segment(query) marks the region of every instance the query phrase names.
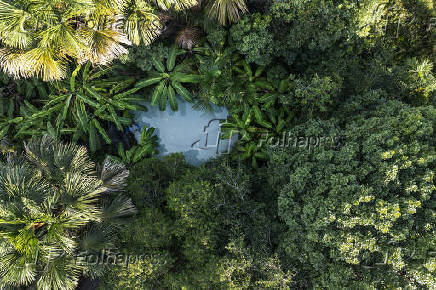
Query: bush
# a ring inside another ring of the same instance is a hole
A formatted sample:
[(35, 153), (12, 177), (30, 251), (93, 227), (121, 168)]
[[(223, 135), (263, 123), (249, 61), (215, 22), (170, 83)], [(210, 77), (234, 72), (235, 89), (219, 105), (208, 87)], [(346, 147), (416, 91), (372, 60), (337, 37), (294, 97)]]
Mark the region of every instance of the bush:
[(128, 179), (127, 192), (130, 196), (138, 208), (149, 207), (154, 207), (159, 208), (162, 204), (165, 198), (164, 192), (171, 182), (181, 177), (190, 166), (185, 162), (183, 154), (179, 153), (163, 157), (162, 160), (156, 157), (145, 159), (131, 167), (129, 178)]

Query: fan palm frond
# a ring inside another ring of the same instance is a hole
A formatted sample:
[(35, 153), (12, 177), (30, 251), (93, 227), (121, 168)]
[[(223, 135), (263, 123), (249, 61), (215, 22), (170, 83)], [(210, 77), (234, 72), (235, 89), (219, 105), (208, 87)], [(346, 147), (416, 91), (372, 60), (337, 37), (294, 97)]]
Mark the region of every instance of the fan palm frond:
[(137, 9), (130, 14), (126, 16), (124, 27), (124, 32), (127, 37), (130, 41), (136, 45), (139, 45), (141, 42), (145, 45), (149, 45), (160, 33), (162, 26), (159, 17), (153, 13), (151, 7), (145, 7), (141, 9)]
[(95, 14), (96, 18), (98, 18), (104, 15), (113, 15), (121, 13), (126, 3), (125, 2), (127, 1), (121, 0), (94, 0), (95, 9), (93, 10)]
[(212, 0), (207, 9), (208, 12), (208, 16), (212, 18), (217, 20), (221, 25), (225, 25), (233, 23), (240, 19), (240, 14), (246, 13), (248, 10), (246, 5), (245, 0)]
[(19, 26), (10, 27), (6, 28), (0, 25), (0, 30), (4, 31), (2, 38), (4, 39), (3, 43), (7, 46), (20, 49), (25, 49), (29, 47), (33, 40), (30, 34), (21, 30)]
[(115, 161), (112, 159), (107, 157), (103, 162), (103, 166), (100, 173), (100, 178), (103, 182), (105, 188), (110, 191), (121, 191), (125, 187), (127, 180), (128, 175), (129, 177), (129, 172), (124, 165)]
[(26, 20), (30, 18), (30, 14), (23, 10), (15, 7), (4, 1), (0, 1), (0, 29), (1, 27), (0, 35), (2, 38), (4, 43), (8, 46), (21, 49), (27, 48), (31, 41), (29, 34), (25, 30), (24, 25)]
[(191, 8), (197, 5), (198, 4), (198, 0), (173, 0), (173, 2), (172, 7), (177, 11), (179, 11)]
[(35, 265), (32, 260), (19, 254), (14, 248), (9, 245), (5, 243), (0, 243), (0, 277), (2, 277), (0, 280), (0, 288), (2, 284), (7, 285), (17, 286), (24, 285), (29, 285), (35, 279), (37, 274)]
[(79, 59), (79, 63), (85, 63), (87, 60), (94, 64), (105, 65), (110, 63), (121, 55), (129, 53), (125, 45), (129, 45), (132, 43), (124, 35), (120, 33), (110, 29), (100, 30), (95, 30), (91, 29), (84, 32), (84, 37), (86, 40), (87, 45), (89, 49), (84, 56)]
[(24, 28), (26, 20), (30, 18), (29, 13), (20, 9), (17, 9), (11, 5), (0, 0), (0, 35), (6, 45), (13, 48), (23, 49), (28, 48), (32, 40), (32, 35)]
[(64, 78), (66, 75), (66, 69), (64, 60), (55, 59), (54, 53), (47, 48), (38, 47), (27, 51), (12, 51), (6, 48), (0, 49), (0, 64), (6, 72), (16, 78), (26, 78), (35, 75), (43, 78), (44, 81), (53, 80), (58, 80)]
[(131, 200), (122, 196), (117, 196), (111, 203), (103, 208), (102, 217), (103, 220), (112, 220), (123, 217), (132, 215), (137, 213), (137, 210), (136, 210), (134, 205)]
[[(38, 289), (48, 290), (53, 289), (69, 290), (73, 290), (77, 287), (81, 271), (79, 266), (75, 262), (74, 258), (68, 259), (59, 257), (55, 259), (50, 259), (50, 261), (45, 268), (37, 282)], [(60, 276), (63, 279), (59, 279)]]
[(112, 248), (116, 240), (116, 233), (113, 228), (105, 226), (101, 224), (93, 224), (88, 228), (86, 232), (80, 240), (79, 246), (81, 250), (84, 250), (88, 252), (92, 252), (101, 250), (107, 248)]
[(196, 5), (197, 5), (197, 0), (153, 0), (153, 1), (157, 6), (163, 10), (173, 9), (176, 11), (178, 11), (191, 8)]
[(76, 33), (72, 27), (61, 23), (62, 24), (52, 26), (40, 34), (41, 38), (40, 42), (40, 46), (45, 47), (51, 47), (58, 46), (59, 51), (60, 55), (64, 58), (71, 56), (75, 58), (80, 58), (88, 48), (87, 44), (80, 34)]

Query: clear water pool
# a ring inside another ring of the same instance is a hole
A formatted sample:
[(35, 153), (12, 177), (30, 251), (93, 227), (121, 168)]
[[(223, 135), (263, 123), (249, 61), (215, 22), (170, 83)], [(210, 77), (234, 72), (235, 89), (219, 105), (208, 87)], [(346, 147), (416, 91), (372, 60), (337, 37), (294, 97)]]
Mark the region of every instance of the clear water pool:
[[(152, 106), (148, 103), (145, 104), (149, 110), (147, 112), (141, 111), (135, 111), (135, 123), (142, 128), (145, 126), (156, 128), (156, 133), (159, 139), (159, 148), (160, 156), (167, 155), (171, 153), (179, 152), (183, 153), (188, 163), (194, 165), (198, 165), (221, 154), (227, 154), (237, 139), (237, 135), (233, 136), (232, 140), (222, 140), (220, 137), (220, 124), (222, 120), (226, 120), (228, 116), (228, 112), (226, 108), (212, 105), (214, 112), (194, 110), (191, 104), (178, 97), (179, 105), (179, 111), (172, 111), (167, 103), (166, 111), (160, 111), (158, 106)], [(137, 133), (137, 139), (139, 139), (139, 133)]]

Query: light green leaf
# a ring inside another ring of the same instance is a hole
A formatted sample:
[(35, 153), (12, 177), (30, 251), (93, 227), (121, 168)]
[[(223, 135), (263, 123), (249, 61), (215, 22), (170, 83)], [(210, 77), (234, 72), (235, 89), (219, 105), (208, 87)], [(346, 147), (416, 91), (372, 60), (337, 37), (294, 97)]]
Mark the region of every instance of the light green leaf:
[(80, 63), (73, 72), (71, 77), (70, 78), (70, 91), (73, 92), (75, 91), (75, 80), (78, 73), (81, 68), (81, 67)]
[(149, 86), (158, 82), (162, 80), (162, 78), (160, 75), (159, 77), (155, 77), (144, 80), (139, 82), (135, 84), (135, 87), (139, 88), (143, 88)]

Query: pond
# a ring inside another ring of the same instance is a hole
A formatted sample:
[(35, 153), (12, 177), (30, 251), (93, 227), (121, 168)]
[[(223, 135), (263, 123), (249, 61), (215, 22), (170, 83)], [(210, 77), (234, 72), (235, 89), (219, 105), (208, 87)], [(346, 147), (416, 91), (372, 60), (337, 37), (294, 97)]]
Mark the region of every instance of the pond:
[[(168, 103), (165, 111), (160, 111), (158, 106), (151, 106), (149, 102), (145, 104), (149, 110), (147, 112), (139, 111), (135, 111), (135, 123), (141, 128), (145, 126), (156, 128), (156, 134), (159, 139), (159, 155), (162, 156), (177, 152), (183, 152), (187, 162), (193, 165), (200, 165), (209, 159), (219, 155), (229, 153), (231, 148), (237, 140), (237, 135), (233, 136), (231, 140), (224, 140), (220, 138), (221, 127), (220, 123), (228, 118), (228, 112), (226, 108), (212, 105), (213, 111), (202, 111), (193, 109), (191, 104), (178, 97), (179, 107), (179, 111), (172, 111)], [(139, 132), (135, 136), (139, 141)]]

